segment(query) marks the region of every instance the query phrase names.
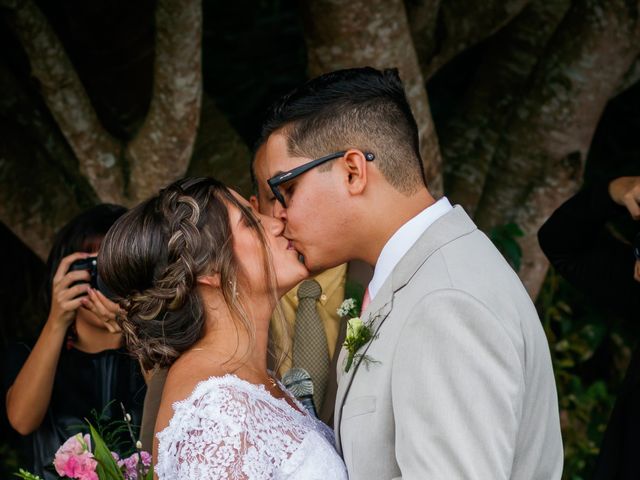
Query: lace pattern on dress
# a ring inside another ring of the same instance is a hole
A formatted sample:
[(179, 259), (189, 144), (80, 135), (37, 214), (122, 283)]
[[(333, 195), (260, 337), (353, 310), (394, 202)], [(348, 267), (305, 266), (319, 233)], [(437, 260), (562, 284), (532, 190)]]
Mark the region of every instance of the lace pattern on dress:
[[(320, 433), (320, 437), (333, 448), (333, 432), (319, 421), (294, 409), (283, 399), (277, 399), (261, 386), (252, 384), (230, 374), (223, 377), (213, 377), (199, 383), (189, 397), (173, 404), (174, 415), (166, 428), (157, 434), (159, 441), (157, 472), (159, 479), (172, 479), (185, 478), (194, 479), (215, 478), (239, 480), (279, 478), (278, 472), (303, 442), (309, 431)], [(329, 451), (339, 460), (334, 450), (330, 448), (323, 453)], [(303, 407), (296, 402), (302, 412)]]

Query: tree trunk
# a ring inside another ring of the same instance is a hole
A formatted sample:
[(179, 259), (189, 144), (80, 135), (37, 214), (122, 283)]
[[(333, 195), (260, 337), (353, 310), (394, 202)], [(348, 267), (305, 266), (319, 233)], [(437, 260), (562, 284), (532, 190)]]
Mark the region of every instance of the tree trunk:
[(397, 67), (403, 80), (408, 99), (419, 127), (421, 151), (430, 190), (438, 197), (442, 192), (441, 160), (424, 81), (413, 45), (403, 3), (399, 0), (347, 1), (311, 0), (302, 4), (308, 55), (309, 75), (313, 77), (332, 70), (369, 65), (380, 69), (384, 68)]
[(204, 94), (202, 104), (201, 119), (194, 150), (187, 174), (191, 176), (211, 176), (221, 181), (241, 194), (247, 197), (252, 193), (250, 176), (249, 171), (251, 159), (251, 153), (240, 137), (231, 126), (225, 116), (219, 111), (211, 98)]
[(149, 111), (141, 129), (127, 147), (127, 156), (131, 166), (130, 197), (136, 203), (156, 193), (159, 189), (184, 175), (188, 167), (198, 128), (202, 88), (201, 50), (202, 22), (201, 2), (197, 0), (159, 0), (156, 9), (156, 37), (153, 94)]
[(533, 69), (570, 5), (570, 0), (537, 0), (528, 5), (508, 26), (489, 41), (478, 70), (466, 93), (458, 112), (454, 113), (447, 125), (439, 129), (441, 147), (445, 161), (445, 190), (450, 198), (464, 207), (469, 214), (473, 216), (483, 191), (486, 176), (501, 134), (507, 126), (506, 121), (521, 97)]
[(43, 149), (31, 139), (29, 130), (24, 131), (0, 120), (0, 126), (6, 138), (0, 145), (0, 183), (3, 187), (0, 191), (0, 220), (19, 238), (43, 260), (47, 258), (55, 232), (73, 216), (81, 211), (83, 207), (74, 192), (75, 186), (62, 170), (56, 168), (54, 164)]
[(3, 0), (2, 5), (11, 8), (11, 23), (30, 61), (32, 72), (40, 84), (43, 98), (76, 156), (79, 162), (80, 170), (103, 201), (122, 203), (124, 198), (121, 157), (122, 145), (103, 128), (79, 79), (59, 39), (40, 10), (32, 0)]
[(428, 80), (441, 67), (461, 52), (487, 38), (504, 26), (521, 11), (530, 0), (487, 0), (480, 2), (470, 2), (466, 0), (450, 0), (442, 2), (435, 0), (412, 0), (407, 2), (412, 35), (415, 43), (424, 78)]
[(20, 240), (34, 251), (43, 261), (47, 257), (54, 233), (73, 216), (82, 210), (98, 202), (97, 196), (85, 178), (79, 173), (77, 160), (51, 118), (40, 110), (21, 82), (15, 77), (4, 64), (0, 63), (0, 91), (4, 92), (0, 99), (0, 119), (16, 119), (11, 124), (3, 121), (0, 128), (3, 133), (0, 150), (0, 219)]
[(625, 74), (623, 79), (620, 84), (616, 89), (613, 95), (614, 97), (622, 93), (637, 83), (640, 79), (640, 56), (638, 56)]
[[(639, 6), (637, 0), (631, 8), (626, 0), (584, 0), (574, 5), (561, 24), (534, 76), (530, 87), (517, 107), (497, 149), (475, 217), (479, 226), (486, 230), (515, 220), (526, 233), (522, 243), (526, 249), (536, 244), (535, 236), (540, 225), (561, 202), (578, 187), (581, 179), (580, 175), (595, 128), (604, 108), (636, 57), (640, 48), (640, 27), (637, 14)], [(536, 296), (544, 276), (544, 258), (538, 247), (524, 250), (523, 264), (520, 275), (532, 296)]]

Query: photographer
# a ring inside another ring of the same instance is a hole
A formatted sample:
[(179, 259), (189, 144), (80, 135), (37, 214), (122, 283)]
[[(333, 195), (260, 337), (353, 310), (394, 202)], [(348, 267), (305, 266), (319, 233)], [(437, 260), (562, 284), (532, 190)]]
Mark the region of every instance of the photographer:
[[(556, 270), (573, 285), (578, 288), (599, 304), (614, 311), (630, 321), (637, 321), (640, 317), (640, 233), (635, 235), (635, 246), (613, 234), (606, 226), (610, 220), (630, 215), (636, 221), (640, 221), (640, 176), (626, 176), (617, 178), (605, 184), (585, 188), (557, 209), (540, 230), (538, 236), (542, 249)], [(637, 479), (639, 474), (638, 453), (640, 446), (640, 352), (636, 349), (633, 356), (606, 431), (593, 478), (600, 480), (607, 479)], [(640, 222), (636, 230), (640, 230)]]
[(118, 420), (122, 417), (120, 402), (124, 404), (135, 423), (139, 423), (145, 388), (138, 364), (121, 348), (122, 335), (115, 321), (118, 306), (106, 298), (96, 287), (97, 270), (94, 258), (108, 229), (126, 210), (122, 207), (104, 204), (89, 209), (72, 220), (56, 236), (47, 264), (47, 286), (44, 295), (50, 313), (33, 349), (20, 345), (9, 353), (9, 374), (4, 385), (11, 385), (6, 394), (6, 406), (9, 422), (16, 431), (25, 437), (30, 470), (46, 478), (55, 478), (44, 468), (52, 463), (54, 453), (68, 437), (80, 431), (88, 431), (84, 420), (94, 418), (92, 410)]

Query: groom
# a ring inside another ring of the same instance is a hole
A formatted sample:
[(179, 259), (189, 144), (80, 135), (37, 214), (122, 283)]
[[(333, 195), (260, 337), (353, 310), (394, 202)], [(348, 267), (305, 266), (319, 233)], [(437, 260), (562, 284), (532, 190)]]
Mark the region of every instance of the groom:
[(436, 201), (427, 189), (419, 149), (417, 128), (396, 70), (361, 68), (329, 73), (306, 83), (279, 101), (271, 111), (263, 130), (272, 193), (278, 201), (273, 212), (287, 223), (285, 233), (312, 272), (329, 268), (352, 259), (362, 259), (376, 268), (367, 292), (370, 302), (361, 315), (374, 338), (359, 347), (357, 358), (347, 372), (344, 348), (338, 365), (339, 383), (336, 402), (335, 427), (337, 447), (343, 454), (351, 479), (560, 479), (562, 468), (562, 449), (556, 392), (547, 342), (535, 310), (518, 277), (459, 205), (453, 208), (445, 197)]

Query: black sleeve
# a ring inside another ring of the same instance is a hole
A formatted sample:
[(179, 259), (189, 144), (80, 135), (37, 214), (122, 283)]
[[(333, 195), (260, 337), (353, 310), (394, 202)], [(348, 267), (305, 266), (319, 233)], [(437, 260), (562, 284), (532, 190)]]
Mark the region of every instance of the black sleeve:
[(615, 238), (605, 226), (608, 220), (627, 214), (627, 209), (618, 205), (608, 195), (608, 183), (582, 190), (558, 208), (541, 228), (538, 234), (540, 246), (556, 270), (573, 285), (583, 291), (598, 304), (615, 310), (627, 317), (637, 317), (640, 310), (640, 283), (633, 278), (635, 262), (631, 246)]

